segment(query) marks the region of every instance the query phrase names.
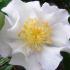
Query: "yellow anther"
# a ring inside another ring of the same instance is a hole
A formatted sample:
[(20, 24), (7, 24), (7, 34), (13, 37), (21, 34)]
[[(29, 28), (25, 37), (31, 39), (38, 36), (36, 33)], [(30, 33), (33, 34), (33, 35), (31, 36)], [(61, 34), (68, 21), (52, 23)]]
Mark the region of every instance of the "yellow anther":
[(51, 44), (52, 42), (51, 34), (52, 36), (52, 30), (50, 26), (49, 26), (47, 22), (43, 23), (45, 22), (40, 22), (36, 19), (29, 19), (31, 20), (27, 20), (22, 27), (20, 33), (18, 34), (20, 39), (22, 39), (23, 42), (30, 48), (35, 51), (41, 51), (43, 49), (43, 45), (47, 44)]

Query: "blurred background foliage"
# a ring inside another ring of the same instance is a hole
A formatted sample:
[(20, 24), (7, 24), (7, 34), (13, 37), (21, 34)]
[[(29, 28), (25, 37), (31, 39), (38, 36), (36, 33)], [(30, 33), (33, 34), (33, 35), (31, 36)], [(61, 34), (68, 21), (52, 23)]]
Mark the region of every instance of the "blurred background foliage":
[[(45, 2), (47, 2), (51, 4), (51, 5), (54, 4), (58, 6), (59, 8), (63, 8), (68, 10), (69, 14), (70, 12), (70, 0), (39, 0), (41, 4), (41, 5)], [(0, 70), (21, 70), (25, 70), (25, 69), (19, 66), (15, 66), (14, 65), (15, 69), (12, 69), (12, 66), (14, 66), (9, 64), (10, 59), (8, 58), (6, 58), (0, 57)], [(63, 60), (60, 64), (56, 70), (70, 70), (70, 54), (66, 52), (61, 52), (62, 57), (63, 55)], [(1, 13), (1, 9), (7, 5), (11, 0), (0, 0), (0, 30), (1, 30), (4, 24), (4, 20), (5, 19), (4, 16), (5, 18), (4, 14), (6, 13)], [(33, 1), (37, 1), (35, 0), (21, 0), (26, 2)], [(70, 23), (70, 18), (68, 19), (69, 21)], [(1, 69), (1, 68), (2, 68), (3, 69)]]

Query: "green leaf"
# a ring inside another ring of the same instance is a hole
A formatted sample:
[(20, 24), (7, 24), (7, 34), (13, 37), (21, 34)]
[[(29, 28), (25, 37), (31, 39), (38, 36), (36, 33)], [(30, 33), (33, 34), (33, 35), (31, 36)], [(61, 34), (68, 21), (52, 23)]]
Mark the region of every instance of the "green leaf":
[(12, 70), (13, 66), (14, 65), (8, 65), (5, 70)]
[(10, 57), (5, 57), (5, 58), (0, 56), (0, 70), (12, 70), (12, 69), (14, 66), (10, 64), (9, 63), (11, 59)]
[(6, 58), (1, 57), (0, 62), (0, 66), (4, 66), (3, 65), (10, 62), (10, 58), (6, 57)]
[(5, 23), (5, 15), (4, 14), (0, 12), (0, 30), (1, 30)]
[(1, 67), (0, 66), (0, 70), (5, 70), (8, 65), (7, 64)]
[(14, 65), (7, 64), (5, 65), (1, 67), (0, 66), (0, 70), (12, 70), (13, 66)]

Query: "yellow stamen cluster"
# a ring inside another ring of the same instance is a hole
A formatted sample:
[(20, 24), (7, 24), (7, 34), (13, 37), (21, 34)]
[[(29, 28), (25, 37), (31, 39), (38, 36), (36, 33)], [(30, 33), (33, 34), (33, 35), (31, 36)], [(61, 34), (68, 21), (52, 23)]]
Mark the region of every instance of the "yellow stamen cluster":
[(27, 20), (22, 27), (20, 33), (19, 34), (20, 40), (21, 38), (23, 42), (30, 48), (35, 51), (41, 51), (43, 49), (43, 45), (47, 44), (51, 44), (52, 42), (51, 36), (52, 32), (52, 30), (48, 24), (47, 22), (41, 22), (36, 19), (29, 19), (31, 20)]

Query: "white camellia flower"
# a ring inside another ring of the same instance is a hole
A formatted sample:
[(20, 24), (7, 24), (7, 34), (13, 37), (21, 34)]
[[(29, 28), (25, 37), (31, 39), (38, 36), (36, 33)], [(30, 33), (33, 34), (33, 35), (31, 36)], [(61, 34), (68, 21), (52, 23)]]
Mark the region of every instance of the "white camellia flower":
[(8, 30), (8, 34), (9, 38), (7, 42), (11, 47), (13, 49), (12, 58), (10, 63), (16, 65), (21, 65), (25, 67), (26, 69), (27, 70), (54, 70), (56, 69), (63, 58), (62, 57), (60, 54), (60, 51), (65, 48), (67, 48), (68, 43), (69, 45), (70, 31), (70, 26), (68, 22), (68, 18), (69, 16), (68, 12), (64, 9), (60, 9), (56, 6), (52, 5), (54, 6), (49, 5), (48, 3), (44, 3), (42, 7), (40, 5), (38, 1), (29, 2), (25, 3), (20, 0), (12, 0), (7, 6), (2, 9), (3, 12), (7, 13), (8, 17), (7, 16), (8, 21), (7, 21), (11, 26), (10, 30), (9, 28)]

